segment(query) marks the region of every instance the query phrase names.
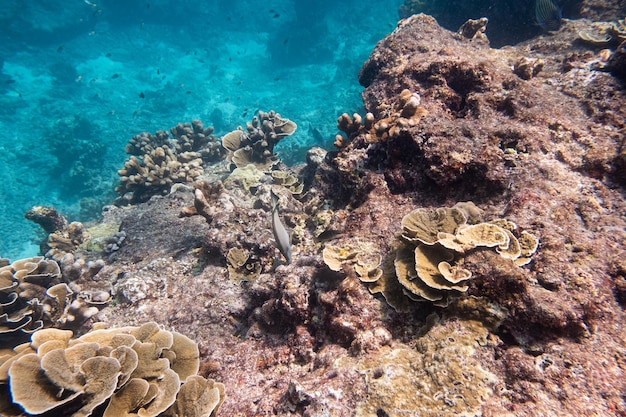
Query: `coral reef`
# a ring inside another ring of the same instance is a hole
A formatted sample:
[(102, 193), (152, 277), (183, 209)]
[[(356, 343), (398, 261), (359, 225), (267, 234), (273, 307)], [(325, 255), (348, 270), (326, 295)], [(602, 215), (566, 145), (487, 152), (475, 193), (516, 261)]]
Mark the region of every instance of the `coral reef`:
[[(484, 42), (442, 29), (432, 17), (417, 15), (405, 20), (376, 47), (360, 72), (365, 114), (340, 116), (336, 150), (310, 149), (305, 166), (286, 168), (273, 162), (273, 152), (257, 166), (241, 166), (228, 179), (224, 164), (204, 164), (202, 177), (179, 184), (140, 204), (105, 209), (101, 223), (112, 226), (101, 236), (126, 236), (111, 254), (85, 242), (61, 257), (61, 268), (98, 301), (109, 294), (114, 298), (92, 319), (115, 325), (131, 326), (154, 320), (198, 340), (199, 376), (223, 383), (227, 392), (238, 392), (237, 398), (227, 397), (219, 408), (223, 415), (444, 416), (624, 415), (624, 394), (626, 266), (623, 260), (626, 224), (624, 134), (626, 96), (620, 81), (597, 65), (610, 55), (576, 39), (588, 22), (567, 20), (559, 31), (511, 48), (492, 49)], [(285, 227), (292, 235), (292, 263), (284, 263), (271, 234), (272, 190), (276, 195)], [(241, 145), (229, 140), (243, 138), (250, 129), (238, 129), (228, 141), (233, 160)], [(189, 390), (199, 392), (205, 384), (200, 379)], [(95, 263), (98, 256), (105, 256), (106, 264)]]
[(17, 346), (8, 354), (3, 355), (1, 364), (3, 370), (0, 380), (4, 383), (1, 391), (0, 410), (6, 416), (19, 416), (24, 415), (15, 405), (21, 406), (28, 415), (55, 413), (59, 415), (85, 416), (98, 415), (105, 417), (129, 415), (158, 416), (214, 416), (224, 398), (224, 385), (195, 375), (199, 368), (199, 351), (196, 343), (180, 333), (161, 330), (156, 323), (148, 323), (138, 327), (128, 327), (105, 329), (100, 326), (77, 338), (72, 338), (72, 332), (54, 329), (39, 330), (32, 335), (30, 343)]
[(240, 168), (252, 163), (262, 170), (267, 170), (278, 161), (274, 151), (275, 145), (282, 139), (293, 134), (298, 126), (292, 121), (282, 117), (272, 109), (270, 112), (259, 111), (257, 115), (253, 117), (252, 122), (247, 122), (245, 131), (242, 127), (225, 135), (222, 139), (222, 146), (229, 151), (228, 159), (237, 167)]

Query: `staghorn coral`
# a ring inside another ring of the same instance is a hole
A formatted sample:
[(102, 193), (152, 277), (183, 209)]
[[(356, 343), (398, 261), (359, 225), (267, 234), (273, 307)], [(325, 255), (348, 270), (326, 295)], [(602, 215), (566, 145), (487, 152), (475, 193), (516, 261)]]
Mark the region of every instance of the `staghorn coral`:
[(161, 330), (156, 323), (150, 322), (137, 327), (132, 326), (108, 329), (98, 326), (79, 338), (72, 338), (72, 332), (53, 329), (41, 330), (33, 333), (30, 343), (17, 346), (1, 357), (0, 390), (0, 412), (7, 416), (23, 416), (17, 405), (21, 406), (30, 416), (53, 412), (57, 415), (118, 417), (123, 416), (214, 417), (224, 398), (224, 385), (195, 375), (199, 369), (199, 350), (195, 342), (180, 333)]
[(145, 201), (154, 195), (163, 195), (168, 193), (173, 185), (177, 183), (191, 183), (203, 173), (202, 160), (200, 153), (192, 151), (178, 153), (171, 149), (166, 144), (161, 147), (158, 147), (139, 158), (132, 156), (126, 160), (124, 168), (118, 171), (120, 178), (120, 184), (116, 187), (116, 191), (121, 197), (116, 200), (116, 204), (134, 204)]
[(499, 255), (519, 266), (527, 264), (538, 247), (538, 239), (527, 231), (516, 232), (517, 226), (511, 221), (500, 219), (485, 223), (467, 224), (467, 218), (479, 211), (473, 204), (466, 202), (453, 207), (430, 209), (419, 208), (405, 215), (402, 221), (402, 231), (393, 248), (393, 268), (389, 267), (376, 279), (361, 276), (361, 281), (373, 283), (369, 289), (374, 293), (381, 292), (389, 304), (396, 308), (406, 305), (403, 295), (414, 301), (429, 301), (435, 305), (444, 307), (448, 305), (451, 299), (468, 290), (468, 280), (472, 277), (472, 273), (464, 267), (464, 256), (477, 248), (494, 248)]
[(259, 111), (257, 116), (254, 116), (251, 122), (247, 122), (245, 131), (242, 127), (225, 135), (222, 139), (222, 146), (229, 151), (228, 159), (237, 167), (241, 168), (251, 163), (256, 165), (259, 169), (266, 170), (276, 163), (278, 159), (274, 153), (274, 147), (282, 138), (292, 135), (298, 126), (290, 120), (282, 117), (272, 109), (270, 112)]

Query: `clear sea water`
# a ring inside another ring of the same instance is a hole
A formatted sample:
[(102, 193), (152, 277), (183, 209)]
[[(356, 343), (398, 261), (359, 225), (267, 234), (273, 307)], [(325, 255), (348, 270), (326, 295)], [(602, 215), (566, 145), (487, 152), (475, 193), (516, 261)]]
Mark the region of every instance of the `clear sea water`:
[(330, 148), (336, 129), (337, 115), (361, 110), (360, 87), (356, 75), (377, 41), (393, 30), (398, 19), (398, 7), (403, 0), (368, 2), (350, 0), (332, 1), (282, 0), (265, 2), (226, 0), (62, 0), (1, 0), (0, 9), (0, 256), (13, 260), (37, 254), (42, 231), (22, 216), (32, 205), (53, 205), (71, 220), (86, 221), (97, 218), (102, 206), (113, 201), (118, 171), (127, 156), (123, 150), (130, 137), (143, 131), (153, 132), (196, 119), (213, 126), (218, 137), (249, 120), (256, 110), (275, 110), (300, 125), (296, 134), (276, 147), (283, 160), (292, 164), (303, 160), (304, 150), (315, 145)]

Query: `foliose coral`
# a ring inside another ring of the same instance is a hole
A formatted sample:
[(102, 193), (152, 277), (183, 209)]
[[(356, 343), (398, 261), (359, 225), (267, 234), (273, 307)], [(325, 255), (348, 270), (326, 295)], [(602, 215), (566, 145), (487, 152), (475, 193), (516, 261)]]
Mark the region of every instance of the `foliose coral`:
[(3, 336), (3, 344), (8, 341), (21, 340), (25, 335), (44, 327), (76, 327), (98, 312), (98, 308), (87, 304), (74, 292), (62, 278), (61, 270), (57, 262), (40, 256), (29, 258), (21, 259), (0, 268), (0, 332)]
[(268, 169), (277, 162), (277, 157), (274, 153), (274, 146), (282, 139), (293, 134), (297, 130), (297, 125), (292, 121), (271, 110), (270, 112), (259, 111), (258, 115), (254, 116), (251, 122), (247, 122), (245, 131), (242, 127), (225, 135), (222, 139), (222, 146), (229, 151), (228, 159), (237, 167), (241, 168), (251, 163), (255, 164), (259, 169)]
[(340, 244), (327, 244), (324, 248), (322, 254), (324, 262), (332, 271), (339, 271), (346, 267), (353, 269), (361, 281), (366, 282), (375, 282), (380, 278), (383, 272), (380, 268), (382, 258), (378, 252), (378, 248), (373, 243), (365, 241), (352, 239), (348, 239)]
[(415, 301), (428, 301), (438, 306), (447, 306), (451, 299), (468, 290), (468, 281), (473, 275), (464, 265), (464, 256), (477, 248), (493, 248), (502, 257), (510, 260), (519, 266), (527, 264), (538, 247), (539, 241), (534, 235), (526, 231), (518, 232), (517, 227), (513, 222), (501, 219), (473, 224), (467, 224), (468, 217), (477, 210), (470, 202), (461, 205), (431, 209), (419, 208), (407, 214), (402, 220), (402, 232), (395, 243), (393, 269), (385, 271), (379, 280), (361, 279), (366, 282), (375, 282), (369, 289), (374, 293), (381, 292), (390, 305), (396, 307), (403, 304), (402, 294)]
[(0, 357), (0, 411), (7, 416), (23, 416), (18, 404), (29, 416), (53, 413), (57, 415), (118, 417), (123, 416), (146, 416), (208, 417), (215, 416), (224, 398), (224, 385), (196, 375), (199, 368), (199, 352), (197, 344), (180, 333), (160, 329), (156, 323), (151, 322), (138, 327), (133, 326), (108, 329), (98, 326), (82, 336), (74, 339), (72, 332), (55, 329), (43, 329), (32, 334), (31, 342), (17, 346)]
[(274, 170), (270, 173), (272, 177), (275, 184), (281, 185), (288, 189), (292, 194), (297, 195), (301, 194), (304, 189), (304, 185), (298, 178), (298, 177), (287, 171), (281, 170)]
[(617, 46), (622, 42), (626, 41), (626, 18), (608, 22), (594, 22), (590, 24), (588, 30), (582, 30), (578, 32), (578, 38), (582, 41), (597, 46)]
[(226, 259), (227, 260), (229, 276), (230, 280), (238, 284), (243, 281), (253, 281), (260, 275), (262, 268), (260, 261), (253, 256), (252, 256), (251, 252), (245, 249), (237, 248), (231, 248), (228, 253)]

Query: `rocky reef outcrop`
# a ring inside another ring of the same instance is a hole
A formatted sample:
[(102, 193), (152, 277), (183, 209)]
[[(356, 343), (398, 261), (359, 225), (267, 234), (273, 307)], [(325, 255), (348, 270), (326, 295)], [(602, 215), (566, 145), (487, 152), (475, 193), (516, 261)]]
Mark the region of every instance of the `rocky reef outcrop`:
[[(394, 32), (379, 42), (359, 74), (366, 113), (339, 116), (336, 150), (310, 149), (304, 166), (288, 167), (278, 161), (264, 170), (240, 166), (231, 173), (229, 160), (205, 161), (197, 175), (134, 205), (106, 208), (102, 224), (117, 225), (109, 236), (124, 236), (123, 243), (110, 252), (80, 244), (87, 260), (95, 251), (106, 263), (95, 277), (82, 277), (79, 284), (111, 294), (112, 301), (91, 319), (125, 327), (155, 321), (198, 342), (200, 377), (223, 384), (226, 397), (219, 410), (220, 415), (382, 416), (535, 415), (588, 416), (625, 414), (626, 337), (622, 327), (626, 297), (626, 218), (624, 152), (625, 91), (620, 81), (603, 66), (610, 56), (577, 39), (589, 22), (570, 21), (555, 36), (542, 36), (515, 47), (491, 49), (483, 35), (468, 37), (442, 29), (432, 17), (418, 14), (400, 22)], [(293, 263), (284, 263), (272, 235), (272, 211), (290, 232)], [(279, 201), (272, 205), (272, 191)]]

